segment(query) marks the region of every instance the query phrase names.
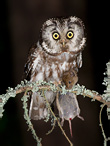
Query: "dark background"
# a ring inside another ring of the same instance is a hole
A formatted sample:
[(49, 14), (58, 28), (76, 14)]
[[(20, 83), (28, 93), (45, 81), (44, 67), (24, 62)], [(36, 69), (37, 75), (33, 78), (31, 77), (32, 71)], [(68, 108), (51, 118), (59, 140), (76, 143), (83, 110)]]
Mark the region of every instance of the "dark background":
[[(8, 86), (15, 87), (21, 80), (27, 56), (28, 51), (30, 46), (35, 43), (38, 39), (40, 29), (43, 22), (50, 17), (63, 16), (76, 16), (82, 19), (85, 25), (85, 29), (87, 40), (85, 49), (83, 53), (83, 67), (79, 71), (79, 83), (84, 85), (91, 90), (95, 90), (102, 94), (105, 88), (102, 84), (104, 76), (103, 73), (105, 72), (106, 64), (110, 60), (109, 49), (109, 27), (110, 23), (109, 18), (109, 5), (106, 1), (92, 0), (27, 0), (5, 0), (0, 2), (0, 79), (0, 94), (4, 94)], [(79, 105), (81, 110), (81, 114), (84, 118), (84, 122), (77, 118), (72, 121), (73, 137), (72, 139), (70, 135), (68, 123), (66, 120), (64, 127), (65, 131), (75, 146), (103, 146), (103, 138), (99, 124), (99, 119), (100, 103), (96, 101), (92, 103), (90, 99), (80, 96), (78, 97)], [(0, 121), (0, 146), (24, 146), (37, 145), (31, 134), (31, 132), (27, 132), (28, 127), (23, 117), (23, 111), (22, 107), (21, 96), (18, 96), (14, 99), (10, 99), (4, 107), (5, 111), (3, 117)], [(45, 133), (51, 129), (50, 123), (45, 123), (42, 121), (32, 121), (36, 130), (37, 135), (43, 138), (42, 142), (43, 146), (58, 146), (62, 145), (67, 146), (69, 145), (67, 141), (62, 134), (62, 133), (57, 125), (54, 130), (50, 135), (46, 136)], [(106, 108), (105, 107), (102, 115), (102, 119), (104, 126), (105, 131), (108, 136), (108, 124), (106, 112)]]

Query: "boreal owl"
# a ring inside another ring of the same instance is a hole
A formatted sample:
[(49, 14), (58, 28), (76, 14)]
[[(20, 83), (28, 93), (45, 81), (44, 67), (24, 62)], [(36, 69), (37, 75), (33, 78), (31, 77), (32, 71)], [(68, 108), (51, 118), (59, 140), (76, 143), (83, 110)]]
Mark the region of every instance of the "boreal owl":
[[(71, 16), (72, 17), (64, 18), (52, 18), (47, 20), (42, 26), (38, 42), (30, 49), (27, 61), (25, 65), (25, 69), (24, 73), (25, 75), (25, 79), (32, 81), (36, 81), (41, 80), (48, 81), (46, 82), (53, 81), (58, 82), (62, 80), (62, 75), (63, 77), (64, 73), (69, 71), (70, 70), (75, 70), (76, 74), (78, 71), (78, 67), (79, 69), (82, 65), (82, 52), (86, 40), (84, 36), (84, 26), (82, 22), (79, 18)], [(46, 107), (44, 98), (41, 96), (39, 92), (36, 92), (31, 94), (31, 101), (30, 105), (29, 114), (30, 118), (36, 120), (44, 119), (47, 115), (48, 111)], [(45, 95), (49, 103), (52, 104), (55, 99), (56, 95), (56, 94), (51, 91), (46, 91)]]

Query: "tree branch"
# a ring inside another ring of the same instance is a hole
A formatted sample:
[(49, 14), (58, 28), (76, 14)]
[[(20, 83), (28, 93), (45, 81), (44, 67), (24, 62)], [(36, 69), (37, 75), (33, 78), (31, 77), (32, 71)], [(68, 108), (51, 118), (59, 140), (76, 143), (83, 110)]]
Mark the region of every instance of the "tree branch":
[(60, 84), (54, 84), (54, 82), (49, 82), (49, 83), (41, 81), (39, 82), (33, 82), (25, 81), (23, 82), (22, 80), (22, 85), (19, 87), (15, 87), (15, 89), (11, 88), (8, 89), (6, 93), (7, 94), (4, 94), (0, 95), (0, 105), (2, 102), (4, 106), (5, 102), (5, 98), (8, 97), (6, 98), (14, 97), (18, 94), (27, 91), (25, 90), (35, 92), (42, 90), (42, 89), (47, 90), (52, 90), (54, 92), (60, 91), (62, 94), (66, 94), (68, 92), (72, 92), (76, 94), (77, 95), (83, 95), (85, 98), (85, 96), (91, 98), (93, 102), (94, 101), (96, 100), (98, 101), (105, 104), (109, 107), (110, 107), (110, 101), (107, 101), (105, 100), (103, 95), (101, 95), (95, 91), (90, 91), (92, 90), (87, 89), (83, 86), (81, 86), (78, 84), (74, 86), (73, 87), (71, 90), (66, 90), (65, 86), (63, 86)]

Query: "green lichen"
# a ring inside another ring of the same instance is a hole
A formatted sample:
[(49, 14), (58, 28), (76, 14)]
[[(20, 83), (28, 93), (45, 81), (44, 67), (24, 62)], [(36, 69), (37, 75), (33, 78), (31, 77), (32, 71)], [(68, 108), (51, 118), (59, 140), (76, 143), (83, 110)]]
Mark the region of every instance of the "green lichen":
[(41, 146), (41, 138), (39, 138), (36, 134), (35, 129), (34, 131), (33, 125), (30, 118), (28, 114), (28, 109), (27, 102), (29, 97), (30, 96), (26, 95), (26, 91), (25, 93), (21, 100), (22, 100), (23, 104), (24, 114), (24, 120), (25, 118), (27, 125), (28, 123), (29, 130), (31, 130), (33, 136), (37, 143), (37, 146)]
[(61, 86), (61, 92), (60, 93), (65, 95), (67, 92), (65, 84), (64, 86)]
[[(108, 102), (110, 102), (110, 61), (105, 65), (107, 66), (106, 70), (107, 71), (103, 74), (107, 76), (103, 78), (105, 79), (104, 80), (102, 84), (106, 86), (106, 90), (104, 90), (104, 94), (102, 96), (103, 98), (106, 102), (105, 103)], [(100, 115), (99, 120), (100, 118), (100, 124), (102, 132), (102, 134), (104, 138), (104, 146), (107, 146), (107, 141), (110, 140), (110, 137), (107, 138), (105, 134), (101, 120), (101, 116), (102, 110), (105, 105), (106, 104), (102, 104), (104, 105), (101, 105)], [(108, 120), (110, 120), (110, 106), (108, 106), (107, 109)]]

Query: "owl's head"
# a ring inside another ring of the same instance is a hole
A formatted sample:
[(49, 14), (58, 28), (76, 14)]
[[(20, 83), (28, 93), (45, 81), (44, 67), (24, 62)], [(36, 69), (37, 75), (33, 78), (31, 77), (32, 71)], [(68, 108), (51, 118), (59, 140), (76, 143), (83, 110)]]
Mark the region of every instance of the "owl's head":
[(60, 54), (64, 52), (72, 53), (76, 53), (81, 51), (84, 45), (86, 40), (84, 36), (84, 26), (82, 22), (79, 18), (73, 17), (71, 15), (71, 17), (63, 19), (53, 18), (46, 21), (43, 25), (41, 31), (41, 43), (40, 43), (43, 49), (48, 53), (52, 55), (56, 55)]

